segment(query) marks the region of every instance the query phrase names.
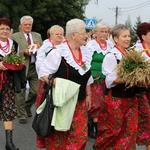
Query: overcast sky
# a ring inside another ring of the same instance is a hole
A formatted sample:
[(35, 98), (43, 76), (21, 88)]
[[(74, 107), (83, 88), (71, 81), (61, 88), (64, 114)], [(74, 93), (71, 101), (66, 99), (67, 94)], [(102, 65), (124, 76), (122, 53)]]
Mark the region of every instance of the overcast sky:
[(95, 18), (98, 20), (102, 19), (102, 20), (106, 22), (111, 26), (115, 25), (116, 19), (115, 14), (116, 16), (116, 6), (118, 6), (118, 16), (117, 23), (125, 23), (129, 15), (133, 26), (138, 16), (140, 16), (142, 22), (146, 21), (149, 22), (150, 20), (150, 0), (98, 0), (98, 5), (93, 2), (96, 0), (91, 0), (87, 6), (85, 12), (86, 18), (90, 19), (91, 18)]

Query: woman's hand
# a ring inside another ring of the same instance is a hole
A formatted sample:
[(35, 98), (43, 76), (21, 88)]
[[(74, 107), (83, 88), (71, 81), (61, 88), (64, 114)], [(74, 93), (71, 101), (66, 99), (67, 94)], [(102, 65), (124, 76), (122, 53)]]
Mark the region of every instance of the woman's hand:
[(2, 71), (8, 70), (3, 64), (1, 60), (0, 65), (0, 70), (4, 70)]
[(52, 83), (52, 79), (53, 81), (53, 87), (55, 87), (56, 82), (56, 78), (50, 79), (50, 84), (49, 82), (49, 78), (48, 80), (49, 76), (50, 75), (45, 75), (47, 76), (43, 76), (42, 79), (45, 81), (43, 82), (47, 82), (46, 83), (51, 85)]
[(91, 97), (92, 96), (88, 95), (86, 97), (86, 105), (88, 112), (91, 108)]
[(87, 85), (86, 88), (86, 106), (88, 110), (88, 112), (91, 108), (91, 90), (90, 85)]
[(119, 78), (117, 78), (112, 82), (115, 84), (122, 84), (126, 82), (121, 78), (117, 77)]

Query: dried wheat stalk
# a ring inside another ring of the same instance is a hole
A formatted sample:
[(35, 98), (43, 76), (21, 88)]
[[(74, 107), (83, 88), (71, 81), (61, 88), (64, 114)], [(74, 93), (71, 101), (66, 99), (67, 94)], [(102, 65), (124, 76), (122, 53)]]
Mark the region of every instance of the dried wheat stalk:
[(117, 73), (118, 77), (122, 78), (125, 82), (125, 84), (127, 88), (135, 86), (137, 86), (141, 85), (146, 87), (150, 85), (150, 61), (145, 58), (146, 57), (142, 56), (142, 53), (146, 51), (150, 51), (150, 50), (146, 49), (145, 49), (140, 52), (135, 50), (137, 49), (133, 48), (127, 51), (123, 58), (118, 65), (117, 69)]

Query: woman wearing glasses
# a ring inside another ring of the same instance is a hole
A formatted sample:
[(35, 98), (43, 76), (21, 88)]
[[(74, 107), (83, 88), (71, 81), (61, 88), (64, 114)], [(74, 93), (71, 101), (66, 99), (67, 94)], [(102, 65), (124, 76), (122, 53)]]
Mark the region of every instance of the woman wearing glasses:
[(109, 27), (107, 23), (100, 21), (102, 22), (97, 23), (94, 29), (93, 28), (93, 32), (95, 39), (92, 40), (87, 43), (87, 46), (89, 46), (93, 49), (92, 54), (93, 52), (92, 57), (91, 68), (93, 79), (94, 77), (94, 82), (91, 86), (91, 94), (92, 92), (91, 98), (92, 102), (92, 106), (89, 112), (89, 118), (88, 131), (89, 137), (94, 138), (96, 138), (97, 134), (97, 127), (98, 117), (100, 106), (101, 101), (104, 97), (105, 81), (105, 76), (102, 72), (102, 63), (105, 56), (108, 52), (108, 50), (112, 49), (114, 45), (111, 41), (107, 40), (108, 35), (109, 31)]
[(45, 146), (47, 150), (70, 150), (72, 149), (81, 150), (85, 149), (86, 143), (88, 138), (87, 127), (87, 121), (88, 119), (87, 112), (91, 107), (91, 96), (90, 85), (93, 81), (91, 74), (91, 62), (92, 58), (91, 56), (90, 49), (85, 46), (87, 41), (87, 36), (85, 28), (85, 22), (79, 19), (72, 19), (66, 23), (66, 37), (67, 41), (59, 45), (48, 54), (44, 61), (39, 69), (39, 76), (44, 82), (48, 83), (48, 78), (49, 74), (55, 74), (56, 78), (53, 82), (57, 84), (57, 77), (70, 80), (80, 85), (79, 93), (78, 95), (77, 102), (71, 125), (69, 130), (63, 132), (61, 131), (54, 130), (50, 136), (45, 139)]
[[(3, 121), (5, 131), (6, 135), (6, 144), (5, 146), (6, 150), (19, 150), (13, 143), (12, 139), (13, 125), (13, 120), (17, 117), (17, 113), (15, 103), (15, 88), (13, 75), (13, 71), (11, 70), (9, 70), (4, 66), (2, 61), (0, 61), (0, 120)], [(12, 53), (17, 53), (18, 48), (18, 44), (14, 41), (12, 41), (9, 37), (11, 33), (11, 25), (12, 27), (11, 21), (7, 18), (0, 18), (0, 57), (2, 58)]]

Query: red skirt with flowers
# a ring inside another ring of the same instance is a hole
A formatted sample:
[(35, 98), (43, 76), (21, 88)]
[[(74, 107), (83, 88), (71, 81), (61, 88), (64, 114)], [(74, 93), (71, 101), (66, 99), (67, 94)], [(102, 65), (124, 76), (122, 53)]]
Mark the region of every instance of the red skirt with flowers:
[[(36, 101), (36, 107), (37, 109), (40, 105), (44, 95), (46, 91), (44, 88), (45, 82), (40, 80), (38, 86), (38, 91)], [(37, 136), (36, 140), (37, 138), (36, 142), (37, 140), (37, 147), (40, 148), (45, 148), (46, 147), (45, 144), (45, 139), (43, 137), (39, 136)]]
[(96, 82), (94, 82), (91, 86), (91, 92), (92, 96), (91, 99), (92, 105), (89, 113), (90, 118), (94, 118), (98, 117), (99, 113), (100, 105), (100, 101), (104, 99), (105, 83), (105, 79), (100, 79)]
[[(87, 132), (87, 119), (88, 121), (87, 112), (86, 104), (85, 100), (83, 101), (78, 101), (76, 107), (70, 130), (66, 132), (62, 132), (54, 130), (52, 134), (48, 137), (44, 138), (39, 136), (37, 136), (37, 147), (40, 148), (45, 148), (48, 150), (74, 150), (72, 149), (79, 150), (83, 150), (85, 149), (88, 138)], [(40, 81), (39, 84), (37, 99), (37, 108), (40, 104), (40, 102), (44, 94), (45, 90), (43, 90), (43, 88), (44, 82)]]
[(12, 71), (11, 73), (8, 71), (4, 71), (3, 74), (1, 70), (0, 77), (4, 78), (0, 81), (1, 82), (0, 99), (0, 120), (3, 121), (11, 121), (15, 119), (16, 117), (17, 119), (17, 112), (15, 102), (15, 89), (13, 81)]
[(150, 93), (148, 93), (142, 92), (144, 93), (141, 93), (137, 95), (138, 101), (138, 127), (137, 142), (138, 145), (150, 145)]
[(135, 149), (136, 145), (137, 130), (138, 118), (138, 101), (136, 97), (134, 98), (120, 98), (112, 97), (111, 95), (111, 91), (109, 91), (109, 94), (101, 101), (100, 106), (101, 106), (98, 121), (98, 135), (95, 142), (94, 146), (96, 150), (104, 150), (108, 149), (113, 150), (128, 150)]

